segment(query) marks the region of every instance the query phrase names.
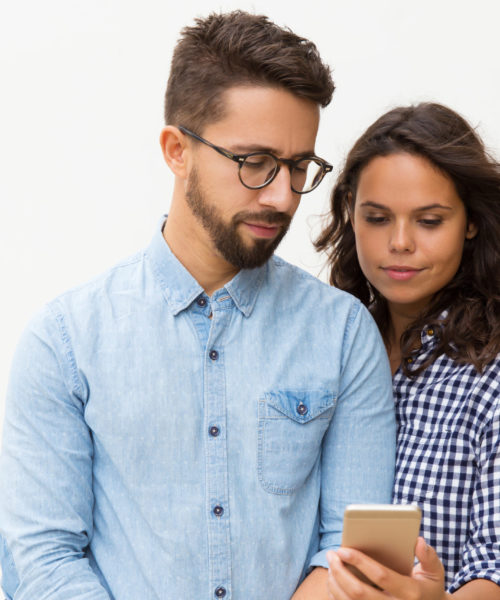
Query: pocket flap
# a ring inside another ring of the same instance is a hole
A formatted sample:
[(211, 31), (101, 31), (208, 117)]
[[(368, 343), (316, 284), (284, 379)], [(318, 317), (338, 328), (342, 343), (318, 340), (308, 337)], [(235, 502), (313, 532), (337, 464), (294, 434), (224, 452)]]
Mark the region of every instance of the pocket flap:
[(265, 417), (276, 417), (285, 416), (299, 423), (305, 423), (314, 419), (322, 415), (327, 419), (330, 415), (322, 414), (335, 406), (335, 398), (331, 392), (326, 390), (278, 390), (266, 392), (264, 396), (267, 408)]

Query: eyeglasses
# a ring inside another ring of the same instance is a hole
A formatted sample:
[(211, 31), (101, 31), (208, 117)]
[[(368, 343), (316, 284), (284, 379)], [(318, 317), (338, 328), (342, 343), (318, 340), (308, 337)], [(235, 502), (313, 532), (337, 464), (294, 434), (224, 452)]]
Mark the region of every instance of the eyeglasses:
[(291, 159), (279, 158), (271, 153), (262, 151), (243, 154), (237, 154), (215, 145), (198, 135), (183, 126), (178, 126), (182, 132), (212, 148), (220, 154), (239, 164), (239, 179), (246, 188), (253, 189), (260, 189), (270, 184), (276, 177), (280, 169), (280, 163), (284, 164), (289, 168), (291, 188), (294, 193), (303, 194), (313, 191), (320, 184), (326, 173), (331, 172), (334, 167), (319, 157), (312, 155), (304, 156), (296, 160)]

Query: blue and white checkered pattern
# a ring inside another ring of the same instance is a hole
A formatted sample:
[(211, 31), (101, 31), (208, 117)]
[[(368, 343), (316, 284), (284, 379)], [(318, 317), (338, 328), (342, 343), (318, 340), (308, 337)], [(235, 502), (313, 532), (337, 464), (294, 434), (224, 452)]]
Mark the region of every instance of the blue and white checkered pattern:
[[(398, 447), (394, 502), (419, 504), (423, 514), (421, 533), (427, 542), (436, 549), (445, 567), (447, 588), (451, 593), (470, 580), (481, 578), (488, 579), (500, 585), (500, 355), (479, 375), (471, 365), (458, 365), (446, 355), (442, 355), (415, 380), (408, 379), (399, 369), (393, 378), (398, 422)], [(435, 343), (434, 332), (429, 329), (422, 332), (422, 349), (412, 364), (415, 368), (428, 357)]]

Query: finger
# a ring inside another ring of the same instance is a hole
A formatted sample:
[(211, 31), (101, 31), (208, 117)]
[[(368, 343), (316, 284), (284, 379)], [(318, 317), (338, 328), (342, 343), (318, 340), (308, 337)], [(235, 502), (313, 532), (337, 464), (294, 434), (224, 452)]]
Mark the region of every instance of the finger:
[(334, 555), (333, 551), (329, 551), (326, 553), (326, 557), (329, 564), (327, 582), (328, 600), (340, 600), (340, 592), (336, 583), (334, 577), (332, 573), (332, 562), (334, 559)]
[[(339, 548), (338, 555), (342, 561), (354, 566), (360, 571), (382, 590), (389, 593), (392, 597), (399, 598), (411, 597), (415, 593), (416, 583), (409, 577), (400, 574), (390, 569), (359, 551), (353, 549)], [(387, 594), (375, 590), (379, 595), (365, 596), (368, 598), (387, 598)]]
[(328, 578), (327, 582), (327, 586), (329, 594), (329, 598), (333, 600), (351, 600), (347, 593), (340, 584), (339, 579), (339, 569), (343, 568), (343, 565), (334, 552), (330, 552), (329, 561), (330, 565)]
[(343, 590), (339, 587), (331, 571), (330, 570), (327, 581), (328, 600), (350, 600), (345, 594)]
[(413, 569), (413, 575), (418, 578), (423, 578), (435, 581), (444, 581), (444, 568), (435, 550), (430, 546), (426, 544), (424, 538), (419, 537), (415, 549), (415, 554), (420, 563)]
[(362, 598), (365, 600), (388, 600), (386, 596), (369, 584), (363, 582), (347, 568), (339, 558), (340, 552), (336, 553), (332, 553), (332, 558), (330, 562), (330, 570), (331, 576), (329, 582), (331, 581), (331, 590), (334, 594), (334, 598), (337, 599), (336, 593), (339, 597), (339, 600), (345, 598), (349, 600), (356, 598)]

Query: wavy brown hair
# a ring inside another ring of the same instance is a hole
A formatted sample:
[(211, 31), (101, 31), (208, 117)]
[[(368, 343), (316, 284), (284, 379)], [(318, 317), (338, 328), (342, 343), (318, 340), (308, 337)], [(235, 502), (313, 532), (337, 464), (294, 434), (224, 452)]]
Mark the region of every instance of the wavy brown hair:
[[(474, 238), (465, 241), (461, 263), (453, 279), (433, 297), (430, 303), (401, 336), (402, 367), (406, 375), (415, 377), (431, 364), (443, 352), (460, 364), (472, 364), (480, 372), (500, 351), (500, 164), (486, 152), (483, 142), (466, 120), (449, 108), (435, 103), (422, 103), (414, 106), (398, 107), (386, 113), (370, 126), (354, 145), (347, 157), (345, 165), (336, 182), (331, 197), (331, 209), (324, 228), (315, 243), (317, 249), (327, 253), (331, 284), (355, 295), (370, 309), (388, 346), (392, 329), (386, 301), (364, 276), (357, 258), (354, 233), (350, 220), (350, 214), (356, 200), (357, 186), (362, 169), (375, 157), (404, 152), (423, 157), (429, 161), (454, 183), (457, 192), (465, 207), (468, 220), (477, 226), (478, 232)], [(410, 368), (415, 348), (419, 348), (421, 332), (424, 327), (432, 328), (437, 336), (438, 342), (431, 356), (417, 369)]]
[(184, 28), (173, 54), (165, 98), (165, 120), (168, 125), (185, 125), (200, 134), (206, 124), (215, 122), (224, 117), (223, 91), (238, 85), (262, 85), (282, 88), (301, 98), (307, 99), (323, 107), (327, 106), (331, 100), (334, 89), (330, 68), (323, 62), (314, 43), (272, 22), (265, 15), (255, 15), (239, 10), (226, 13), (213, 13), (204, 18), (195, 19), (195, 24)]

